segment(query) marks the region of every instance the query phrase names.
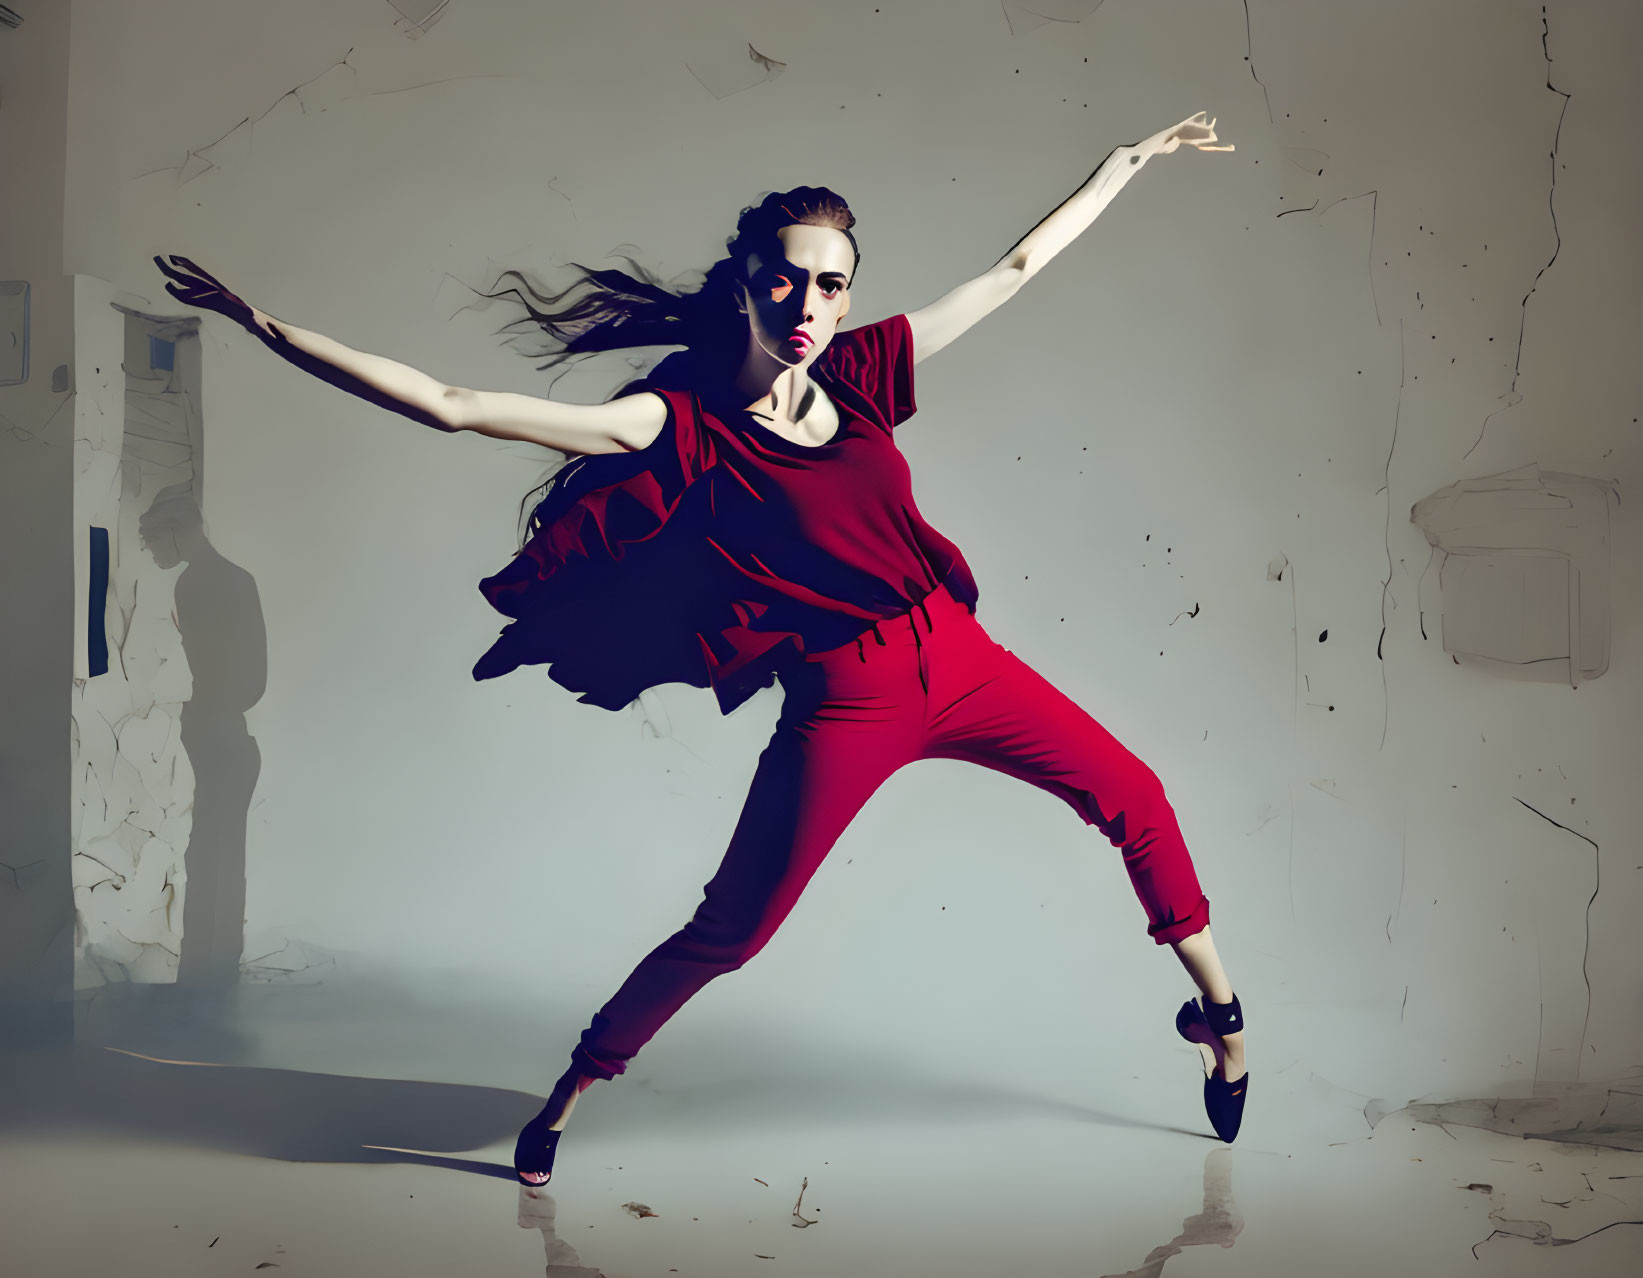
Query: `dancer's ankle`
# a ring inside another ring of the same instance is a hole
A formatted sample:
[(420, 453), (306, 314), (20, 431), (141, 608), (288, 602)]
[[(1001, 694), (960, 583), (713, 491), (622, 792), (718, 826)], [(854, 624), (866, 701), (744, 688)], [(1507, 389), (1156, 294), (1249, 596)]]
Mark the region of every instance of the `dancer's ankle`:
[(582, 1075), (567, 1075), (559, 1080), (549, 1098), (549, 1107), (558, 1107), (558, 1114), (554, 1121), (550, 1123), (549, 1130), (563, 1130), (575, 1106), (580, 1093), (595, 1080)]

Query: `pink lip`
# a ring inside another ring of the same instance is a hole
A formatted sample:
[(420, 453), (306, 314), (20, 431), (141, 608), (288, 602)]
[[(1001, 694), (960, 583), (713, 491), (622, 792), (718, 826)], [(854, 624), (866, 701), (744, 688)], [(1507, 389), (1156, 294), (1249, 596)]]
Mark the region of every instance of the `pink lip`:
[(814, 344), (810, 335), (801, 331), (797, 331), (787, 339), (791, 342), (799, 343), (806, 348)]

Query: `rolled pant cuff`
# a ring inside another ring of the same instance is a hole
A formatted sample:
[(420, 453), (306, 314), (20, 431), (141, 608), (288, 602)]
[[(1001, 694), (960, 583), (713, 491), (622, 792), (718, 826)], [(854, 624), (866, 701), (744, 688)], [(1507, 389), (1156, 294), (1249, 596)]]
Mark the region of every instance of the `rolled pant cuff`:
[(1148, 926), (1148, 934), (1154, 938), (1156, 944), (1161, 945), (1174, 943), (1205, 929), (1209, 924), (1209, 903), (1207, 897), (1201, 896), (1197, 904), (1187, 916)]
[(603, 1060), (590, 1054), (580, 1043), (572, 1053), (572, 1064), (577, 1073), (585, 1077), (608, 1081), (625, 1072), (626, 1060)]

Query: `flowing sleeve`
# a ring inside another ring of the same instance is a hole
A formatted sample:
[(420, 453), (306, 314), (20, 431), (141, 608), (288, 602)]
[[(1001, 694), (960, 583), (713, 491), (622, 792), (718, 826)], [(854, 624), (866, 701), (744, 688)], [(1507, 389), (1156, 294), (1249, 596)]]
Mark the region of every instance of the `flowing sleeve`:
[(715, 463), (713, 439), (703, 426), (699, 401), (688, 391), (655, 389), (667, 404), (667, 420), (656, 440), (637, 452), (580, 456), (563, 468), (537, 509), (535, 531), (511, 562), (479, 584), (485, 599), (511, 621), (473, 668), (475, 680), (494, 678), (527, 664), (547, 664), (549, 677), (587, 703), (618, 711), (650, 686), (672, 682), (711, 686), (700, 634), (714, 634), (738, 622), (729, 606), (737, 585), (706, 539), (709, 485), (696, 483)]
[(911, 327), (904, 313), (876, 323), (836, 334), (821, 358), (827, 375), (852, 401), (852, 406), (871, 422), (889, 432), (916, 413), (913, 353)]

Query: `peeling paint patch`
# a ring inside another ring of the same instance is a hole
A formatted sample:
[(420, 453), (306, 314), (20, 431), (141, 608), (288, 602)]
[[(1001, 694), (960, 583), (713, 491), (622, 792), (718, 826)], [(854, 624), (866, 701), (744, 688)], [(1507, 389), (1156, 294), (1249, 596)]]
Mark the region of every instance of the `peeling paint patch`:
[(1619, 496), (1612, 480), (1545, 470), (1533, 464), (1496, 475), (1459, 481), (1413, 504), (1410, 517), (1434, 549), (1427, 574), (1436, 580), (1444, 651), (1496, 673), (1537, 680), (1567, 679), (1572, 686), (1600, 677), (1608, 669), (1610, 644), (1610, 502)]
[(1625, 1086), (1577, 1082), (1536, 1083), (1533, 1096), (1522, 1098), (1490, 1098), (1411, 1104), (1398, 1111), (1418, 1120), (1438, 1125), (1455, 1124), (1529, 1139), (1643, 1152), (1643, 1083)]

